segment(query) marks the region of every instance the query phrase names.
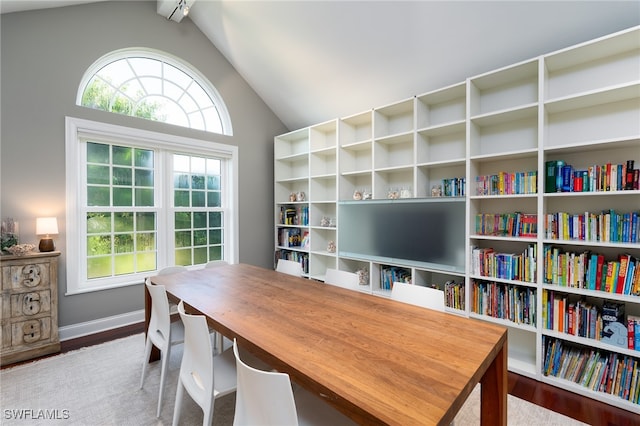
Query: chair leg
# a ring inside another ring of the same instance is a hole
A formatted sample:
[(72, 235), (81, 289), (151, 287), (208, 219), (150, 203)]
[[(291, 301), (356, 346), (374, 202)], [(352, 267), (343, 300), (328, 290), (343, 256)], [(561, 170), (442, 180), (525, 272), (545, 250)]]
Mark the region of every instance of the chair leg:
[(150, 339), (147, 337), (145, 345), (145, 353), (143, 361), (142, 370), (142, 374), (140, 384), (140, 389), (144, 388), (143, 387), (144, 382), (146, 373), (146, 371), (150, 356), (152, 347), (153, 346)]
[(157, 417), (160, 417), (161, 410), (162, 406), (162, 402), (164, 390), (164, 385), (168, 363), (169, 362), (171, 345), (169, 344), (166, 349), (167, 350), (161, 352), (162, 361), (161, 372), (160, 385), (159, 391), (157, 413)]
[(213, 422), (213, 418), (214, 410), (215, 398), (214, 400), (213, 395), (207, 407), (203, 407), (203, 426), (211, 426)]
[(173, 417), (172, 426), (178, 426), (181, 413), (181, 408), (184, 390), (184, 387), (179, 377), (178, 382)]

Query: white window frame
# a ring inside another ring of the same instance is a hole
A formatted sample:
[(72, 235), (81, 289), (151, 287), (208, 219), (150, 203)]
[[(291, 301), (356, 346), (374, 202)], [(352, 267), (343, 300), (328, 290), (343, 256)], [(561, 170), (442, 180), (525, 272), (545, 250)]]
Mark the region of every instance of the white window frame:
[[(89, 292), (143, 283), (145, 277), (154, 274), (150, 271), (119, 277), (93, 280), (89, 282), (86, 277), (86, 268), (81, 260), (86, 254), (86, 228), (81, 230), (82, 216), (85, 211), (86, 159), (85, 141), (89, 139), (93, 141), (117, 144), (190, 155), (199, 155), (226, 159), (224, 172), (227, 182), (223, 191), (224, 245), (224, 259), (230, 263), (235, 263), (239, 257), (238, 240), (239, 236), (238, 213), (238, 147), (219, 143), (93, 121), (67, 116), (65, 120), (66, 134), (66, 218), (67, 272), (67, 295)], [(162, 191), (155, 191), (156, 206), (148, 210), (167, 212), (157, 216), (157, 230), (166, 230), (157, 234), (158, 257), (157, 262), (158, 269), (171, 265), (173, 257), (173, 239), (166, 237), (172, 235), (174, 224), (169, 215), (172, 211), (172, 190), (164, 185)], [(156, 183), (165, 170), (171, 170), (171, 155), (164, 155), (164, 160), (156, 161)]]

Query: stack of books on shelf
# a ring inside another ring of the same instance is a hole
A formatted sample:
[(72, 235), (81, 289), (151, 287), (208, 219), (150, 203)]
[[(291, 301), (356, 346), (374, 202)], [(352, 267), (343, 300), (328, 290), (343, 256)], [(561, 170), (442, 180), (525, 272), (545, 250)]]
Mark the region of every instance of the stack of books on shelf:
[(411, 283), (411, 270), (404, 268), (392, 266), (382, 266), (380, 269), (380, 286), (381, 290), (391, 290), (394, 282), (404, 282)]
[(529, 171), (527, 172), (519, 172), (515, 173), (501, 172), (495, 175), (481, 175), (476, 177), (476, 195), (505, 195), (528, 194), (537, 194), (537, 171)]
[(303, 231), (299, 228), (287, 228), (283, 229), (278, 229), (278, 242), (281, 247), (290, 248), (294, 247), (299, 248), (308, 248), (309, 242), (309, 235), (308, 231)]
[(463, 310), (465, 309), (465, 286), (464, 281), (456, 283), (455, 281), (451, 280), (445, 282), (444, 286), (446, 306), (454, 309)]
[(530, 214), (516, 212), (512, 213), (504, 213), (500, 214), (484, 213), (476, 214), (475, 227), (476, 234), (481, 235), (536, 238), (537, 232), (537, 214)]
[(455, 177), (457, 178), (442, 179), (443, 194), (442, 195), (446, 197), (464, 197), (466, 194), (466, 181), (465, 177)]
[(544, 246), (544, 282), (554, 285), (628, 295), (640, 296), (640, 260), (628, 254), (620, 254), (617, 259), (608, 259), (602, 254), (585, 251), (580, 253), (564, 251), (558, 246)]
[(309, 214), (308, 206), (280, 206), (280, 218), (279, 223), (283, 225), (287, 225), (308, 226), (308, 222)]
[(307, 253), (303, 253), (295, 251), (283, 250), (279, 250), (275, 252), (275, 264), (277, 264), (278, 259), (282, 258), (282, 259), (295, 261), (301, 264), (301, 265), (305, 274), (309, 272), (309, 257)]
[(557, 240), (576, 240), (601, 242), (640, 243), (640, 210), (626, 213), (619, 213), (611, 209), (597, 213), (586, 212), (582, 214), (571, 214), (564, 212), (550, 213), (545, 215), (545, 238)]
[(520, 254), (510, 253), (496, 253), (493, 248), (484, 248), (472, 247), (472, 254), (471, 271), (472, 275), (488, 277), (523, 281), (532, 283), (536, 281), (537, 259), (536, 253), (537, 249), (536, 244), (529, 244), (525, 250)]
[(575, 297), (573, 300), (569, 295), (544, 289), (542, 295), (542, 321), (545, 329), (591, 339), (600, 340), (603, 327), (601, 309), (593, 303), (589, 303), (583, 298)]
[(568, 380), (596, 392), (607, 393), (639, 405), (640, 389), (640, 371), (639, 360), (634, 357), (587, 348), (583, 348), (573, 345), (567, 346), (562, 340), (543, 336), (544, 357), (543, 374), (547, 376), (552, 376)]
[(617, 164), (607, 163), (603, 165), (592, 165), (585, 169), (574, 169), (572, 165), (567, 164), (562, 160), (556, 160), (552, 161), (547, 161), (545, 165), (546, 171), (545, 188), (545, 192), (585, 192), (608, 191), (635, 190), (640, 189), (640, 170), (634, 168), (634, 160), (629, 160), (621, 164)]
[(501, 319), (508, 320), (517, 324), (521, 324), (536, 325), (536, 290), (528, 287), (523, 287), (501, 283), (480, 281), (472, 280), (472, 312), (479, 314)]

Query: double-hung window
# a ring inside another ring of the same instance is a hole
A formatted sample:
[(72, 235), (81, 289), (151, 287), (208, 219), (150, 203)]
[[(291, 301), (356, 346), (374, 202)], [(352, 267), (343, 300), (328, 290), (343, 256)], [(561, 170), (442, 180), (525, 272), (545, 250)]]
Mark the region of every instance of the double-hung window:
[(212, 260), (236, 261), (237, 252), (237, 147), (67, 117), (66, 151), (67, 155), (67, 250), (69, 254), (67, 293), (76, 293), (140, 283), (145, 277), (166, 266), (176, 265), (193, 266), (202, 265)]

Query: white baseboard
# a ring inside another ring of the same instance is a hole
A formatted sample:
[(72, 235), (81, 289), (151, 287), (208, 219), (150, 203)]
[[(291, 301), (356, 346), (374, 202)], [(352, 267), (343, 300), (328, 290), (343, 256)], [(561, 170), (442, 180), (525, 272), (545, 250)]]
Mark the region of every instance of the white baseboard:
[(128, 313), (99, 319), (82, 323), (75, 324), (68, 326), (59, 327), (59, 335), (60, 341), (68, 340), (105, 331), (133, 324), (139, 323), (144, 321), (144, 310), (139, 310)]

